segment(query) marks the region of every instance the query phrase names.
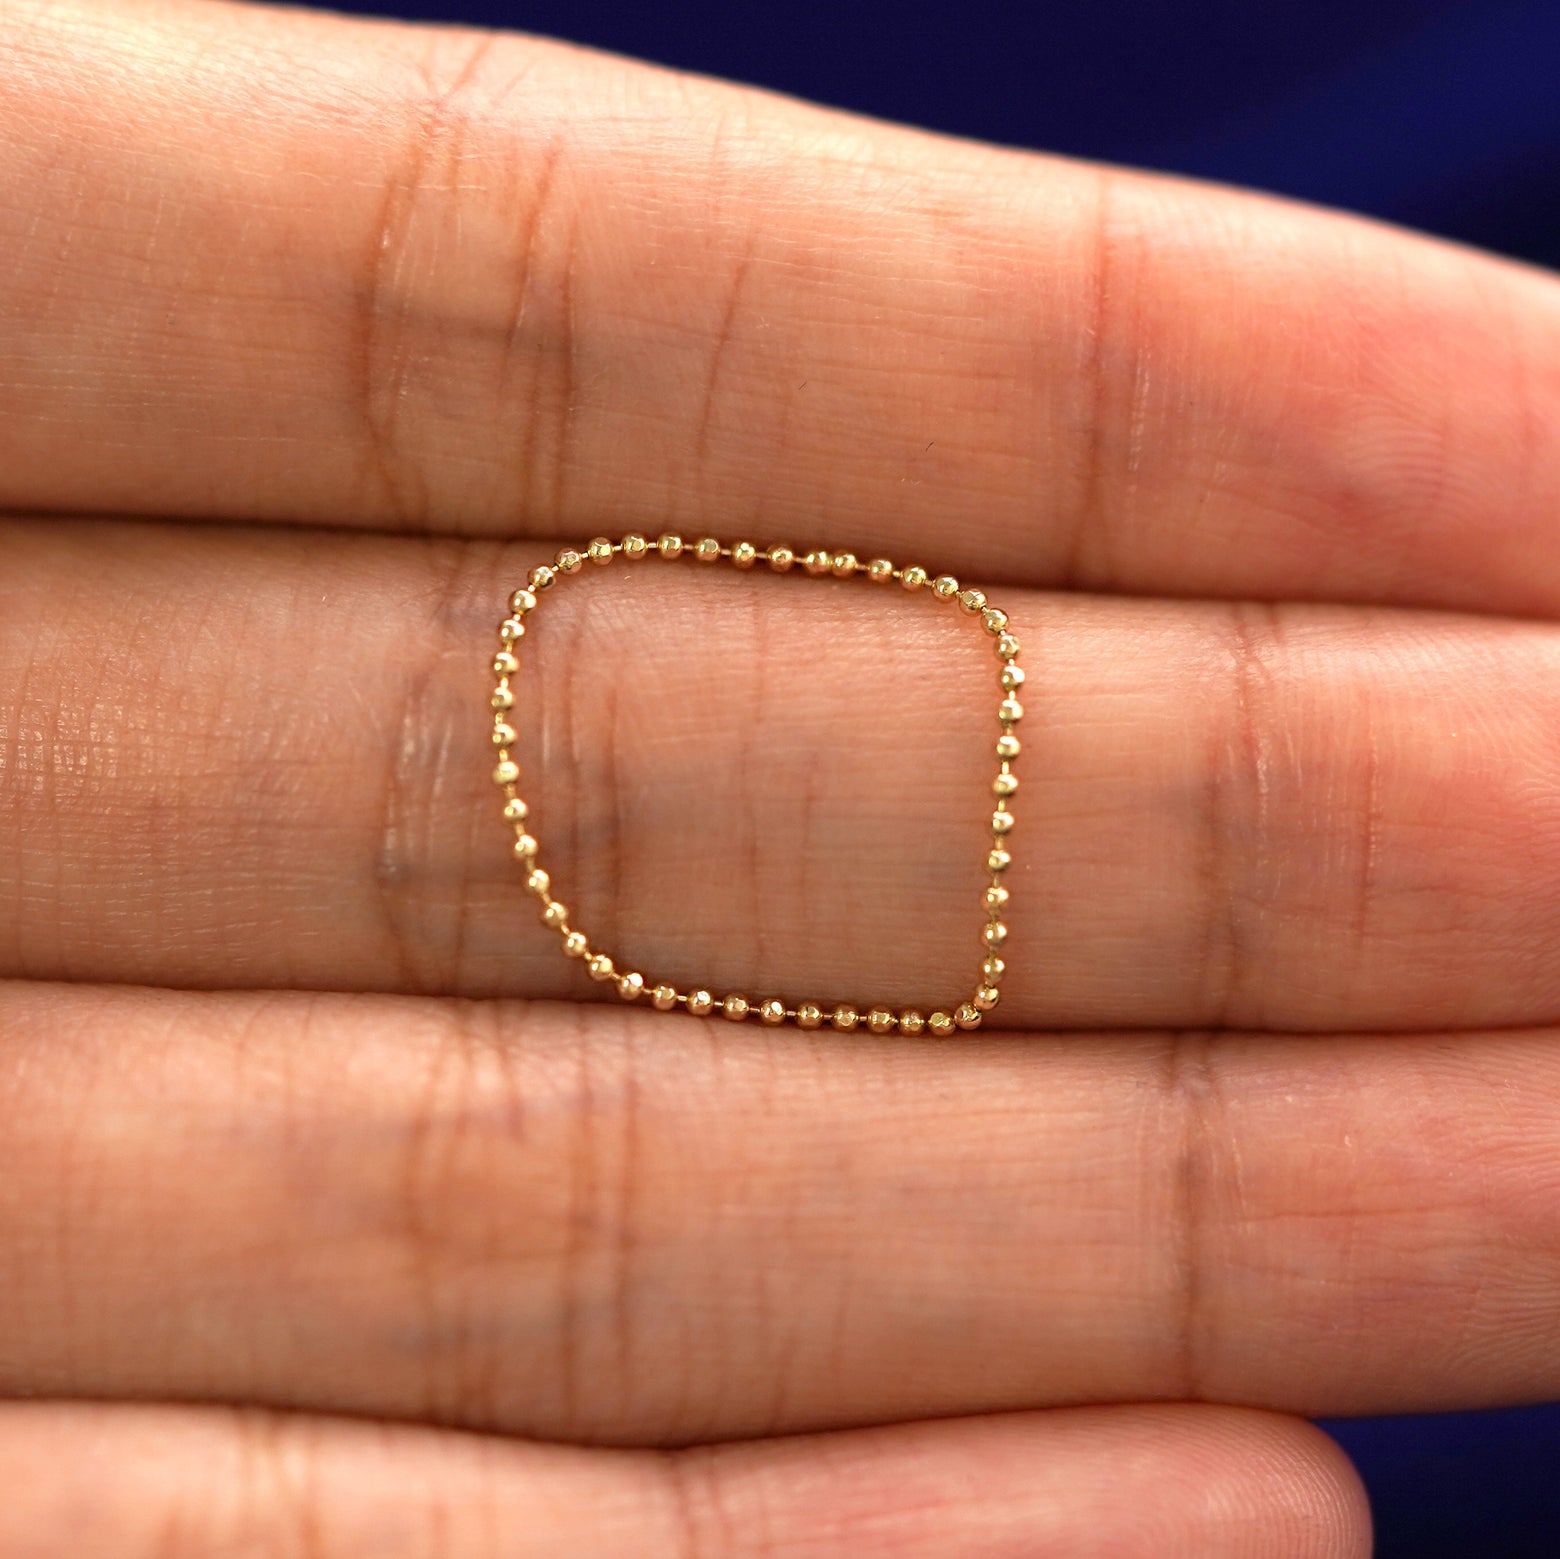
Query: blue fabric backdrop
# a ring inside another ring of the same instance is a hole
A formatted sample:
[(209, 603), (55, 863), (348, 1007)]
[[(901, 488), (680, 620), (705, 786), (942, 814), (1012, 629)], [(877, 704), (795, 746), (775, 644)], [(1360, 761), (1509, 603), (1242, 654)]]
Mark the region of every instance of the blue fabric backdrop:
[[(1560, 0), (1180, 0), (1095, 0), (1073, 5), (977, 0), (929, 4), (883, 0), (791, 0), (781, 7), (721, 0), (529, 0), (335, 0), (334, 8), (524, 28), (750, 82), (862, 111), (973, 136), (1230, 180), (1375, 214), (1560, 267)], [(1560, 1543), (1560, 1406), (1492, 1413), (1328, 1423), (1364, 1472), (1376, 1511), (1381, 1559), (1558, 1559)]]

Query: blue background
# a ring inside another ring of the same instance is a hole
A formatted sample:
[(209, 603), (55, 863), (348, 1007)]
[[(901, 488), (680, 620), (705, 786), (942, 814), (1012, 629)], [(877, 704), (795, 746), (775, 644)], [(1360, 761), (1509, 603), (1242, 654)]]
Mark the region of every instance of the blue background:
[[(1375, 214), (1560, 267), (1560, 0), (1351, 0), (1090, 0), (1085, 4), (976, 0), (937, 4), (872, 0), (793, 0), (775, 9), (735, 0), (664, 0), (648, 3), (467, 0), (336, 0), (335, 8), (524, 28), (779, 89), (832, 104), (972, 136), (1245, 183)], [(1376, 1511), (1380, 1559), (1560, 1559), (1560, 1408), (1327, 1424), (1363, 1470)]]

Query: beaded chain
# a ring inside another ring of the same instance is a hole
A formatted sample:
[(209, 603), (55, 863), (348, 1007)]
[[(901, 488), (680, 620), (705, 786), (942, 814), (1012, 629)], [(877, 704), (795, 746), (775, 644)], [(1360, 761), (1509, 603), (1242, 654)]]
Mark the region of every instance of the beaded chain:
[[(743, 540), (728, 546), (709, 536), (688, 544), (677, 534), (664, 534), (654, 541), (633, 533), (616, 542), (598, 536), (580, 550), (565, 547), (551, 564), (532, 568), (526, 586), (514, 591), (498, 634), (500, 646), (491, 666), (497, 680), (492, 696), (492, 742), (498, 753), (493, 779), (504, 795), (503, 816), (514, 830), (513, 855), (527, 869), (526, 887), (540, 901), (542, 922), (559, 934), (563, 954), (582, 961), (592, 980), (614, 983), (619, 996), (631, 1002), (646, 998), (653, 1009), (705, 1016), (717, 1012), (734, 1023), (753, 1017), (770, 1026), (791, 1022), (808, 1031), (827, 1024), (845, 1033), (863, 1025), (873, 1034), (946, 1034), (977, 1028), (997, 1003), (1005, 964), (998, 952), (1009, 933), (1001, 915), (1011, 895), (1001, 881), (1012, 861), (1005, 841), (1015, 822), (1010, 801), (1019, 784), (1013, 767), (1022, 747), (1014, 729), (1024, 714), (1017, 696), (1025, 678), (1017, 659), (1020, 641), (1008, 631), (1008, 618), (977, 589), (964, 589), (950, 574), (932, 578), (920, 567), (899, 568), (883, 557), (862, 564), (852, 553), (816, 550), (800, 555), (784, 544), (761, 549)], [(518, 792), (520, 770), (511, 750), (518, 736), (510, 721), (515, 698), (511, 683), (521, 667), (516, 652), (541, 594), (590, 565), (604, 568), (620, 558), (633, 562), (653, 557), (668, 561), (687, 558), (708, 566), (724, 560), (740, 571), (764, 564), (776, 574), (789, 573), (798, 562), (807, 577), (864, 578), (879, 585), (897, 581), (905, 591), (956, 604), (990, 634), (1000, 667), (999, 735), (994, 746), (999, 769), (990, 786), (997, 800), (990, 821), (992, 840), (984, 861), (989, 880), (982, 896), (987, 919), (980, 936), (985, 950), (978, 983), (969, 999), (929, 1013), (877, 1004), (863, 1010), (843, 1003), (828, 1011), (813, 1000), (789, 1006), (778, 997), (756, 1000), (737, 992), (718, 997), (705, 988), (682, 990), (633, 970), (624, 971), (571, 922), (567, 906), (552, 896), (552, 877), (538, 862), (539, 843), (528, 827), (529, 808)]]

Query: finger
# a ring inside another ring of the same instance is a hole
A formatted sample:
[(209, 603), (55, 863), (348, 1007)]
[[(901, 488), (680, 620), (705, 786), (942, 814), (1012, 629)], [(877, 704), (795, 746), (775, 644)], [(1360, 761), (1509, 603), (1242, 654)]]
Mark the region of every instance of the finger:
[(1543, 275), (1364, 224), (1264, 200), (935, 139), (532, 40), (355, 23), (298, 12), (184, 5), (72, 8), (23, 1), (5, 11), (0, 176), (0, 504), (36, 508), (200, 514), (533, 535), (678, 526), (807, 532), (802, 540), (926, 554), (931, 562), (1019, 582), (1176, 593), (1345, 597), (1547, 614), (1559, 609), (1560, 287)]
[(310, 1559), (607, 1559), (730, 1559), (759, 1552), (803, 1559), (922, 1559), (1050, 1553), (1154, 1559), (1365, 1559), (1370, 1521), (1357, 1477), (1335, 1445), (1310, 1424), (1237, 1409), (1141, 1407), (974, 1419), (653, 1454), (506, 1442), (447, 1432), (217, 1410), (28, 1404), (0, 1407), (0, 1467), (7, 1472), (8, 1498), (0, 1507), (0, 1557), (69, 1553), (76, 1559), (200, 1559), (295, 1553), (304, 1534)]
[[(536, 555), (478, 543), (55, 522), (0, 531), (9, 566), (0, 594), (0, 889), (0, 973), (175, 985), (318, 987), (607, 998), (538, 921), (491, 783), (490, 655), (504, 600)], [(1560, 1022), (1560, 633), (1546, 625), (1310, 607), (1277, 610), (1055, 597), (1003, 592), (1028, 663), (1001, 1004), (991, 1018), (1004, 1026), (1227, 1025), (1284, 1029), (1441, 1027)], [(554, 894), (599, 946), (657, 981), (787, 999), (930, 1007), (963, 999), (979, 977), (997, 689), (989, 638), (955, 608), (873, 584), (734, 574), (650, 560), (564, 581), (530, 620), (517, 686), (526, 795)]]
[(760, 1030), (626, 1009), (438, 1003), (408, 998), (170, 993), (13, 984), (0, 989), (5, 1195), (0, 1205), (0, 1390), (12, 1395), (218, 1400), (394, 1417), (576, 1440), (661, 1444), (1084, 1402), (1213, 1399), (1313, 1414), (1423, 1410), (1550, 1398), (1560, 1386), (1553, 1134), (1560, 1090), (1556, 1031), (1385, 1039), (1221, 1035), (974, 1038), (959, 1046)]

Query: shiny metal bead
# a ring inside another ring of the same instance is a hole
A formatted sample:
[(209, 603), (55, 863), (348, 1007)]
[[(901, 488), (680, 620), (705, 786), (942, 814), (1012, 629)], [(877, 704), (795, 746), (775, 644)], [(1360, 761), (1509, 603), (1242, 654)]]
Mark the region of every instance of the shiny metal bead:
[(1008, 698), (1001, 701), (999, 708), (999, 719), (1005, 723), (1015, 723), (1022, 720), (1024, 713), (1022, 704), (1015, 699)]
[(602, 953), (597, 953), (588, 958), (586, 967), (591, 978), (597, 981), (605, 981), (614, 977), (615, 971), (613, 960), (607, 955)]
[(509, 604), (511, 611), (514, 615), (522, 617), (527, 613), (535, 609), (537, 602), (537, 596), (529, 589), (521, 588), (513, 592), (510, 598)]
[(659, 984), (654, 987), (652, 994), (652, 1006), (658, 1011), (670, 1011), (678, 1005), (678, 993), (674, 987), (666, 984)]
[(973, 1030), (980, 1026), (982, 1019), (982, 1012), (972, 1001), (958, 1005), (954, 1013), (954, 1020), (958, 1028), (962, 1030)]
[(1002, 921), (991, 921), (983, 928), (982, 937), (987, 946), (994, 948), (1001, 945), (1006, 939), (1008, 935), (1008, 928)]
[(858, 1025), (860, 1021), (860, 1015), (856, 1009), (848, 1005), (838, 1005), (830, 1015), (830, 1021), (833, 1028), (838, 1031), (847, 1032), (853, 1031)]
[(496, 654), (492, 663), (492, 668), (495, 675), (502, 676), (511, 676), (519, 671), (519, 661), (513, 653), (507, 650), (503, 650)]
[(1025, 674), (1023, 668), (1013, 663), (1009, 662), (1002, 665), (999, 675), (999, 682), (1004, 691), (1015, 692), (1023, 686), (1025, 679)]
[(542, 917), (544, 924), (551, 928), (560, 930), (567, 926), (568, 920), (568, 909), (561, 901), (549, 900), (542, 909)]
[(493, 726), (490, 736), (492, 744), (497, 747), (507, 747), (513, 744), (517, 738), (517, 733), (511, 725), (503, 722), (498, 722)]
[(873, 582), (880, 583), (889, 581), (893, 578), (894, 566), (891, 560), (884, 558), (874, 558), (867, 565), (866, 571), (869, 579)]
[(833, 555), (831, 568), (834, 575), (843, 578), (853, 576), (857, 570), (857, 560), (853, 554), (848, 552), (842, 552)]
[(880, 1035), (890, 1032), (896, 1025), (896, 1015), (888, 1008), (876, 1007), (869, 1012), (867, 1019), (867, 1026), (872, 1033)]
[(793, 549), (784, 545), (774, 545), (769, 548), (767, 554), (768, 565), (773, 572), (782, 573), (789, 571), (795, 563), (796, 555)]
[(1012, 830), (1015, 820), (1014, 814), (1005, 810), (998, 810), (993, 813), (991, 820), (991, 832), (996, 835), (1005, 835)]
[(961, 609), (968, 614), (973, 615), (979, 612), (985, 607), (987, 600), (985, 594), (977, 589), (968, 589), (960, 592), (958, 599)]
[(948, 600), (958, 595), (960, 587), (957, 579), (950, 575), (942, 575), (933, 580), (931, 588), (933, 592), (939, 599)]
[(995, 954), (991, 954), (982, 961), (982, 972), (986, 983), (995, 985), (1002, 977), (1006, 968), (1004, 960)]
[(1005, 633), (996, 638), (994, 647), (996, 655), (1002, 659), (1010, 659), (1018, 654), (1021, 647), (1019, 639), (1011, 634)]
[(628, 1001), (635, 1001), (645, 992), (646, 984), (643, 974), (637, 972), (628, 972), (618, 977), (617, 984), (618, 993), (621, 998)]
[(661, 556), (666, 559), (675, 559), (680, 555), (684, 547), (684, 542), (681, 536), (674, 533), (664, 533), (657, 538), (656, 547)]
[(732, 1021), (741, 1021), (749, 1015), (750, 1005), (748, 998), (740, 994), (728, 994), (721, 1003), (722, 1016), (726, 1019)]
[(696, 560), (706, 564), (716, 562), (720, 556), (720, 544), (718, 540), (712, 537), (704, 537), (697, 542), (693, 550)]
[(972, 1005), (981, 1013), (988, 1012), (995, 1008), (1000, 998), (1000, 994), (996, 986), (984, 985), (977, 989), (972, 999)]
[(927, 1019), (927, 1026), (932, 1032), (940, 1037), (946, 1037), (955, 1032), (955, 1023), (951, 1014), (945, 1011), (938, 1010), (933, 1012)]
[(526, 885), (529, 891), (540, 896), (545, 896), (550, 892), (551, 882), (549, 873), (542, 868), (534, 868), (528, 875), (526, 879)]
[(513, 845), (513, 853), (518, 859), (529, 860), (536, 855), (538, 847), (537, 840), (528, 833), (521, 833), (516, 838)]
[(1009, 890), (1002, 886), (994, 884), (987, 887), (984, 893), (984, 905), (988, 910), (993, 911), (999, 910), (1009, 902), (1010, 896)]
[(820, 576), (829, 572), (832, 564), (832, 558), (828, 551), (815, 549), (807, 553), (804, 559), (804, 567), (809, 574), (815, 577)]
[(760, 1016), (763, 1023), (772, 1026), (779, 1025), (785, 1021), (786, 1011), (784, 1003), (780, 1000), (771, 998), (763, 1003), (760, 1009)]
[(626, 559), (633, 560), (641, 559), (647, 555), (650, 545), (646, 537), (637, 533), (629, 533), (622, 538), (621, 547), (622, 554)]
[(908, 591), (917, 591), (926, 585), (928, 576), (925, 570), (919, 567), (910, 567), (901, 571), (901, 586)]
[(524, 636), (526, 630), (524, 622), (520, 619), (511, 617), (501, 623), (499, 629), (499, 639), (506, 644), (512, 644)]
[(583, 932), (572, 931), (562, 939), (562, 947), (565, 954), (570, 957), (583, 957), (588, 950), (588, 940)]
[(815, 1030), (821, 1025), (823, 1018), (822, 1009), (817, 1005), (810, 1002), (799, 1004), (796, 1019), (798, 1026), (806, 1030)]
[(599, 536), (594, 538), (588, 543), (587, 554), (590, 562), (597, 566), (605, 566), (611, 562), (614, 555), (613, 545), (609, 539)]
[(532, 569), (528, 577), (530, 585), (533, 591), (541, 591), (552, 587), (557, 577), (553, 569), (545, 565), (540, 565)]
[(555, 560), (555, 565), (558, 571), (566, 575), (574, 575), (579, 573), (583, 566), (584, 560), (582, 556), (577, 550), (567, 548), (559, 551)]
[(1011, 864), (1012, 857), (1006, 850), (999, 848), (993, 848), (987, 856), (987, 869), (993, 873), (999, 873), (1005, 871)]
[(1009, 772), (998, 773), (992, 784), (992, 791), (997, 797), (1006, 798), (1012, 796), (1018, 788), (1018, 777)]
[(496, 687), (490, 698), (490, 706), (493, 710), (501, 712), (506, 711), (513, 707), (515, 700), (513, 692), (506, 686)]
[(713, 1010), (715, 1003), (712, 993), (704, 988), (689, 992), (685, 1002), (686, 1010), (691, 1014), (698, 1016), (706, 1016)]
[(922, 1013), (914, 1009), (907, 1009), (900, 1013), (898, 1020), (898, 1027), (900, 1032), (909, 1035), (921, 1034), (925, 1026), (925, 1019)]
[(736, 568), (744, 570), (751, 568), (758, 559), (758, 550), (752, 543), (745, 541), (739, 541), (732, 546), (731, 553), (731, 561)]
[(521, 798), (516, 796), (506, 800), (503, 810), (504, 819), (512, 823), (525, 821), (529, 814), (528, 804)]
[(1000, 634), (1006, 629), (1009, 619), (1005, 612), (997, 608), (988, 606), (982, 612), (982, 622), (987, 631), (994, 635)]
[(513, 760), (505, 759), (498, 763), (493, 771), (493, 780), (500, 785), (505, 785), (517, 782), (520, 775), (519, 767)]
[(996, 752), (998, 757), (1004, 761), (1009, 761), (1018, 757), (1022, 751), (1020, 739), (1014, 734), (1006, 731), (998, 740), (996, 744)]

